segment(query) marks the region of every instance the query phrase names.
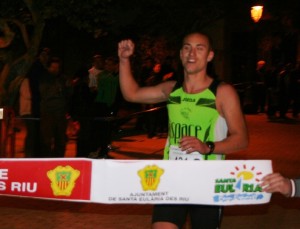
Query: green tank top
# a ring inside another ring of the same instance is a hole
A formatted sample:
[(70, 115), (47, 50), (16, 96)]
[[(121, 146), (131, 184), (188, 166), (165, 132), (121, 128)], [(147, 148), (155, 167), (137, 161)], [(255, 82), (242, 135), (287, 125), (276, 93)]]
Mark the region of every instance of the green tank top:
[[(167, 104), (169, 123), (168, 137), (164, 151), (164, 159), (170, 159), (169, 155), (171, 146), (179, 147), (179, 140), (184, 136), (194, 136), (204, 142), (209, 141), (220, 141), (226, 138), (228, 128), (225, 120), (219, 113), (216, 108), (216, 91), (220, 81), (214, 80), (209, 87), (200, 93), (192, 94), (185, 93), (181, 85), (176, 87), (170, 95)], [(201, 155), (202, 160), (220, 160), (225, 159), (224, 154), (213, 154), (209, 155)]]

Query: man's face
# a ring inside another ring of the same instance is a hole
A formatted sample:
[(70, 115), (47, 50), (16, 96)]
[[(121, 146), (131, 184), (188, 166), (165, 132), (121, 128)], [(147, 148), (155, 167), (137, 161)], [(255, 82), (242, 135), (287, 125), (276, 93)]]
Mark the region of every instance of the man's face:
[(211, 51), (209, 44), (208, 38), (206, 36), (199, 34), (195, 33), (195, 34), (188, 35), (184, 40), (183, 45), (180, 51), (180, 56), (184, 69), (187, 74), (196, 74), (202, 71), (206, 71), (207, 62), (211, 61), (214, 55), (213, 51)]
[(55, 62), (53, 62), (53, 64), (52, 62), (48, 68), (49, 73), (53, 74), (54, 75), (58, 75), (60, 72), (60, 64)]
[(105, 67), (104, 67), (106, 71), (111, 72), (115, 72), (116, 70), (116, 65), (113, 61), (109, 60), (108, 60), (106, 61), (105, 62)]
[(95, 58), (95, 59), (93, 64), (96, 69), (101, 70), (103, 69), (104, 65), (104, 61), (102, 57), (99, 57)]
[(46, 66), (49, 59), (49, 57), (48, 53), (44, 52), (42, 52), (39, 57), (41, 63), (45, 66)]

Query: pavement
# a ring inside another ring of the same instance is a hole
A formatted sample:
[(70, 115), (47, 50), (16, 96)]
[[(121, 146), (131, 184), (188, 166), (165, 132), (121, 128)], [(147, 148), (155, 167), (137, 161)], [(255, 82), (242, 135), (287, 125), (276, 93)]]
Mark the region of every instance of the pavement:
[[(142, 229), (151, 227), (151, 221), (152, 205), (147, 204), (141, 205), (116, 204), (111, 205), (87, 203), (68, 202), (15, 197), (0, 196), (0, 229), (63, 229), (67, 228), (78, 229), (90, 229), (95, 228), (104, 229)], [(300, 119), (293, 119), (271, 122), (267, 120), (265, 114), (245, 115), (249, 131), (250, 140), (249, 147), (245, 150), (227, 156), (228, 160), (244, 159), (248, 160), (263, 159), (271, 159), (274, 171), (279, 171), (286, 176), (293, 178), (300, 177)], [(279, 194), (273, 194), (270, 203), (261, 205), (228, 206), (224, 208), (224, 214), (221, 229), (227, 229), (296, 229), (300, 228), (300, 198), (286, 198)], [(157, 139), (148, 139), (145, 133), (132, 130), (135, 120), (131, 120), (117, 134), (111, 144), (117, 148), (109, 153), (110, 157), (117, 159), (161, 159), (166, 137), (164, 133)], [(14, 157), (19, 158), (24, 157), (23, 148), (24, 130), (19, 122), (20, 130), (16, 136), (16, 145)], [(75, 157), (76, 140), (70, 137), (67, 146), (65, 157)], [(191, 229), (188, 220), (183, 229)]]

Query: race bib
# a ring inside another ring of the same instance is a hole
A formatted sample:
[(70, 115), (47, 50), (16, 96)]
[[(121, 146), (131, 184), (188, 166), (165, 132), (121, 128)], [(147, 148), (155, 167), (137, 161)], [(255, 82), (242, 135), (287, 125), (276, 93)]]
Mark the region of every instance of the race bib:
[(193, 152), (188, 154), (186, 151), (182, 151), (178, 146), (171, 145), (170, 148), (169, 156), (169, 160), (204, 160), (204, 156), (198, 152), (196, 151)]

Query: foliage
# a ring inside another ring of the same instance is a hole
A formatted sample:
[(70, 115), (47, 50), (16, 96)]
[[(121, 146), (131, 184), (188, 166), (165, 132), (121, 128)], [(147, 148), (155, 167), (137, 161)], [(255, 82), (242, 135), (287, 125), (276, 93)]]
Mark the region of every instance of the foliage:
[(180, 0), (176, 1), (164, 0), (157, 1), (153, 0), (78, 0), (2, 0), (0, 3), (0, 65), (1, 72), (0, 83), (0, 95), (5, 94), (10, 85), (16, 78), (25, 74), (37, 54), (46, 24), (54, 19), (61, 18), (71, 26), (79, 30), (93, 34), (94, 38), (98, 39), (106, 36), (112, 36), (118, 39), (129, 37), (142, 43), (140, 51), (153, 56), (159, 60), (163, 59), (169, 54), (185, 31), (192, 28), (200, 28), (222, 16), (223, 10), (223, 1), (219, 0), (209, 0), (205, 1), (195, 0)]

